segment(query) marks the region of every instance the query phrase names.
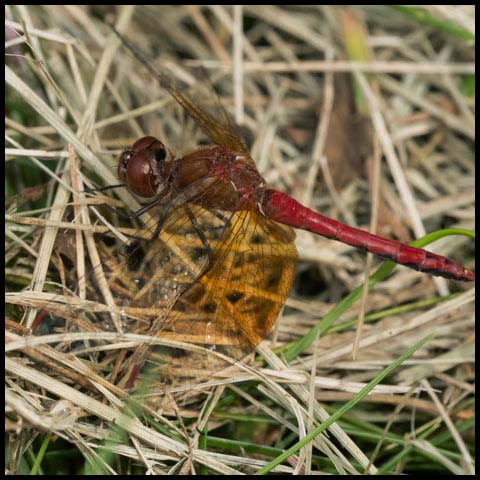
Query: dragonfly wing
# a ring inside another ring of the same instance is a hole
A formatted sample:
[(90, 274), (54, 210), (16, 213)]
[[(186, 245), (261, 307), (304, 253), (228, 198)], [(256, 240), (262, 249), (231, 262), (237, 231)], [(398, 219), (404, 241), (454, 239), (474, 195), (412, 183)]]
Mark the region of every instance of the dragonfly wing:
[[(201, 276), (179, 296), (156, 335), (165, 339), (174, 339), (187, 345), (184, 350), (176, 348), (170, 349), (162, 347), (151, 358), (152, 370), (157, 378), (177, 384), (196, 382), (231, 364), (215, 354), (219, 353), (235, 360), (243, 359), (269, 333), (284, 303), (292, 285), (297, 257), (293, 231), (289, 228), (268, 220), (255, 211), (242, 211), (234, 213), (230, 224), (217, 244), (209, 264)], [(201, 352), (188, 348), (188, 344), (203, 348)]]
[[(174, 209), (168, 214), (162, 226), (161, 232), (157, 238), (151, 238), (156, 229), (157, 221), (137, 231), (130, 244), (126, 247), (109, 246), (105, 234), (97, 244), (103, 270), (124, 331), (141, 334), (152, 334), (159, 329), (176, 301), (202, 274), (209, 265), (216, 245), (231, 221), (229, 216), (220, 216), (192, 204)], [(103, 303), (94, 270), (88, 274), (88, 299)], [(87, 312), (87, 317), (93, 319), (92, 323), (105, 327), (112, 324), (110, 314)], [(149, 211), (153, 218), (159, 218), (160, 212)], [(149, 350), (151, 345), (144, 344), (137, 349)]]
[[(192, 206), (188, 211), (183, 207), (178, 207), (169, 214), (162, 226), (162, 230), (158, 238), (147, 238), (156, 229), (150, 228), (142, 231), (146, 239), (135, 239), (126, 250), (119, 253), (113, 261), (114, 266), (109, 273), (109, 281), (112, 287), (119, 287), (119, 283), (123, 282), (123, 289), (118, 290), (123, 293), (128, 292), (128, 298), (122, 296), (116, 298), (126, 306), (165, 309), (172, 305), (178, 296), (202, 274), (212, 255), (212, 246), (222, 234), (228, 223), (228, 219), (209, 215), (207, 220), (208, 211)], [(201, 220), (192, 223), (192, 216)]]
[[(214, 143), (227, 147), (231, 150), (236, 153), (248, 154), (248, 149), (241, 137), (235, 130), (227, 114), (216, 97), (211, 94), (204, 98), (209, 98), (214, 107), (207, 108), (195, 101), (185, 92), (178, 88), (175, 81), (165, 74), (159, 74), (159, 79), (161, 84), (184, 109), (189, 116), (193, 119), (202, 130)], [(218, 113), (215, 117), (207, 110), (212, 110), (212, 108)]]
[[(214, 143), (227, 147), (234, 152), (248, 155), (248, 149), (241, 137), (235, 130), (226, 111), (221, 105), (216, 95), (212, 96), (212, 92), (207, 90), (203, 98), (208, 99), (213, 107), (203, 108), (204, 101), (196, 101), (184, 91), (185, 89), (179, 87), (177, 81), (167, 73), (157, 70), (141, 51), (112, 27), (114, 31), (139, 62), (142, 63), (152, 76), (158, 80), (162, 87), (166, 89), (203, 131)], [(199, 98), (203, 97), (200, 92)], [(213, 112), (209, 114), (209, 110)]]
[[(103, 366), (111, 365), (110, 381), (124, 385), (136, 365), (153, 367), (141, 369), (141, 376), (151, 379), (151, 374), (164, 385), (168, 383), (182, 384), (197, 382), (230, 364), (215, 354), (219, 353), (237, 361), (249, 353), (270, 331), (284, 303), (292, 284), (297, 255), (294, 243), (294, 233), (290, 228), (267, 219), (255, 211), (231, 212), (207, 209), (192, 203), (177, 208), (169, 213), (158, 238), (151, 238), (156, 228), (156, 222), (137, 232), (133, 241), (127, 249), (110, 247), (104, 242), (97, 242), (103, 268), (124, 331), (149, 335), (153, 340), (167, 345), (153, 348), (151, 342), (140, 344), (129, 357), (127, 351), (107, 350), (102, 359)], [(86, 311), (86, 319), (93, 319), (89, 328), (105, 330), (107, 323), (112, 324), (110, 314)], [(96, 282), (96, 275), (91, 272), (86, 283), (89, 287), (86, 298), (103, 304)], [(152, 209), (152, 218), (159, 218)], [(134, 381), (135, 388), (143, 383)]]

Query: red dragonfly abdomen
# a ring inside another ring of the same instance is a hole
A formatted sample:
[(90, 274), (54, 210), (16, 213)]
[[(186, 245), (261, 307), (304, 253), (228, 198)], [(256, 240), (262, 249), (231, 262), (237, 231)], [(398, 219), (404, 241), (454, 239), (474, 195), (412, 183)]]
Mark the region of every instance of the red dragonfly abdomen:
[(463, 281), (474, 281), (474, 273), (448, 258), (434, 254), (425, 250), (405, 245), (397, 241), (386, 239), (359, 229), (345, 225), (337, 221), (321, 215), (304, 206), (286, 194), (273, 190), (268, 190), (264, 193), (261, 207), (263, 212), (267, 217), (292, 227), (306, 230), (365, 250), (385, 259), (390, 260), (416, 270), (443, 277)]

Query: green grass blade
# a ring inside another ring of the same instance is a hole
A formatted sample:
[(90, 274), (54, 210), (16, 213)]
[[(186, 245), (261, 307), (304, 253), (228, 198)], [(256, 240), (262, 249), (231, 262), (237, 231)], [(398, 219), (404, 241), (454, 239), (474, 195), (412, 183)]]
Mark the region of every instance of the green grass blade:
[[(353, 304), (361, 298), (364, 286), (360, 285), (344, 298), (331, 310), (302, 338), (285, 346), (280, 352), (283, 358), (288, 362), (292, 361), (296, 357), (313, 343), (317, 337), (317, 331), (320, 336), (324, 334), (340, 316), (344, 314)], [(409, 245), (420, 248), (446, 236), (453, 235), (464, 235), (475, 239), (475, 234), (470, 230), (455, 228), (440, 230), (430, 233), (419, 239), (412, 241)], [(389, 275), (397, 264), (388, 261), (383, 263), (369, 279), (369, 291), (377, 283)]]
[(342, 407), (337, 410), (329, 419), (314, 429), (304, 438), (296, 444), (284, 452), (257, 472), (257, 474), (264, 474), (270, 472), (272, 468), (278, 465), (290, 456), (294, 454), (317, 436), (324, 431), (350, 410), (366, 396), (377, 385), (415, 352), (423, 346), (434, 335), (430, 334), (418, 342), (387, 367), (374, 378), (353, 398)]
[(469, 31), (450, 21), (432, 15), (429, 11), (424, 8), (420, 7), (393, 5), (391, 8), (405, 15), (415, 19), (418, 22), (449, 34), (460, 40), (467, 41), (475, 40), (475, 36)]

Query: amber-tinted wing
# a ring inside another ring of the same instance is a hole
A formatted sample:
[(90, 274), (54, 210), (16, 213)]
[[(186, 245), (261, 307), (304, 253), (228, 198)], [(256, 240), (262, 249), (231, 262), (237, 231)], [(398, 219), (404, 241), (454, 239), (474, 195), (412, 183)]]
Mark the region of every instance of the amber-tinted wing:
[[(148, 212), (151, 221), (138, 230), (130, 229), (130, 244), (120, 246), (114, 242), (114, 237), (108, 234), (99, 235), (96, 242), (102, 266), (88, 272), (83, 282), (87, 287), (86, 300), (99, 304), (94, 308), (89, 303), (83, 312), (77, 312), (89, 329), (114, 330), (113, 314), (119, 317), (124, 332), (154, 336), (163, 331), (185, 336), (189, 331), (194, 332), (194, 323), (186, 323), (183, 314), (177, 327), (171, 325), (181, 318), (170, 313), (175, 307), (180, 308), (180, 299), (189, 291), (188, 300), (192, 301), (194, 292), (198, 291), (199, 279), (212, 268), (214, 259), (222, 255), (223, 240), (230, 237), (233, 226), (234, 214), (226, 211), (211, 211), (192, 203), (188, 203), (169, 211), (161, 225), (161, 231), (158, 236), (153, 236), (163, 213), (161, 206), (152, 207)], [(120, 356), (118, 350), (107, 351), (101, 360), (109, 380), (117, 384), (121, 373), (125, 378), (136, 364), (142, 364), (152, 352), (152, 345), (148, 342), (133, 349), (133, 355), (126, 351)], [(75, 264), (75, 235), (65, 235), (58, 239), (55, 252), (67, 263)], [(104, 290), (99, 285), (99, 274), (101, 270), (104, 274), (116, 308), (106, 307)], [(200, 202), (204, 195), (214, 195), (217, 183), (213, 180), (207, 188), (197, 195), (196, 200)], [(67, 274), (75, 272), (75, 268), (67, 268)], [(111, 368), (109, 374), (107, 366)]]
[(169, 76), (163, 74), (158, 77), (161, 84), (185, 110), (194, 120), (207, 136), (216, 144), (228, 147), (232, 152), (239, 153), (248, 154), (248, 149), (240, 136), (235, 130), (228, 117), (228, 115), (219, 103), (217, 98), (212, 93), (209, 98), (214, 107), (210, 107), (211, 112), (214, 108), (218, 115), (216, 118), (209, 112), (207, 108), (201, 106), (177, 86), (175, 81)]
[(161, 214), (161, 209), (152, 208), (149, 213), (152, 217), (152, 223), (138, 230), (129, 245), (119, 248), (110, 248), (99, 242), (102, 264), (117, 307), (121, 314), (125, 331), (144, 334), (152, 333), (157, 329), (179, 296), (199, 278), (208, 266), (213, 255), (214, 248), (229, 227), (231, 214), (224, 216), (217, 215), (192, 204), (174, 209), (168, 214), (162, 225), (162, 229), (158, 237), (152, 238)]
[[(246, 154), (248, 157), (248, 149), (241, 137), (235, 130), (231, 122), (227, 113), (220, 104), (214, 93), (210, 91), (206, 94), (201, 102), (195, 100), (184, 91), (172, 77), (164, 72), (157, 71), (149, 60), (140, 51), (118, 32), (112, 27), (111, 27), (119, 37), (125, 46), (130, 50), (137, 60), (143, 64), (148, 70), (152, 76), (158, 80), (162, 87), (166, 89), (211, 140), (216, 144), (229, 148), (232, 152)], [(214, 107), (206, 108), (200, 105), (207, 100)]]
[[(163, 384), (183, 385), (192, 382), (196, 382), (231, 364), (217, 356), (215, 352), (223, 354), (234, 360), (239, 360), (249, 353), (270, 331), (286, 299), (292, 284), (297, 258), (293, 231), (289, 228), (268, 220), (255, 211), (239, 211), (233, 215), (221, 238), (216, 242), (212, 257), (204, 273), (179, 296), (170, 311), (157, 319), (159, 323), (152, 333), (166, 340), (173, 340), (187, 344), (184, 348), (163, 346), (149, 351), (147, 366), (142, 369), (142, 376), (151, 382), (153, 378)], [(213, 213), (198, 209), (200, 223)], [(190, 349), (189, 345), (203, 347), (201, 352)]]

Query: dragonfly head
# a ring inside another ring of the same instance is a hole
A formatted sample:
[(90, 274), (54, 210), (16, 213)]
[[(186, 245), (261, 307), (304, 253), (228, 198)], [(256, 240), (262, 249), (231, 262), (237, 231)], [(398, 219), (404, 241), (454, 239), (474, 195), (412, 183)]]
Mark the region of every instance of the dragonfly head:
[(166, 162), (170, 161), (172, 157), (164, 144), (154, 137), (150, 136), (145, 136), (135, 142), (131, 148), (125, 150), (120, 156), (117, 168), (119, 178), (125, 183), (132, 192), (142, 197), (147, 198), (155, 196), (158, 192), (163, 179), (162, 173)]

